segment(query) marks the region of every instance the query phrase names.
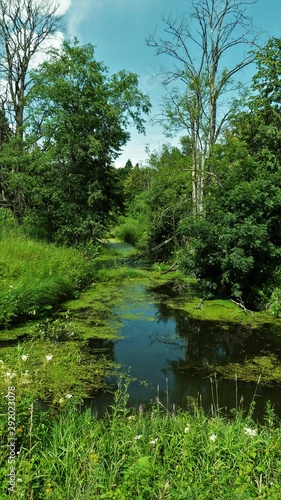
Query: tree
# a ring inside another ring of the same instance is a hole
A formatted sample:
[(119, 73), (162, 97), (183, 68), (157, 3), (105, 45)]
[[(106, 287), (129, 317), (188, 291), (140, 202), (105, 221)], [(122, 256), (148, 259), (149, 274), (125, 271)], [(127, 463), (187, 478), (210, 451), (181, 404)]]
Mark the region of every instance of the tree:
[(193, 272), (199, 277), (206, 292), (221, 291), (252, 306), (272, 300), (276, 311), (280, 314), (280, 272), (281, 238), (280, 222), (281, 210), (281, 106), (280, 77), (281, 39), (272, 39), (256, 53), (257, 71), (252, 82), (252, 94), (243, 110), (233, 118), (232, 126), (224, 140), (213, 148), (212, 157), (220, 181), (211, 186), (206, 204), (206, 218), (192, 223), (186, 220), (182, 224), (182, 229), (185, 235), (190, 237), (190, 249), (183, 253), (182, 258), (185, 269)]
[(149, 166), (154, 171), (149, 191), (147, 195), (146, 203), (149, 213), (149, 224), (148, 247), (151, 248), (158, 246), (164, 241), (169, 241), (169, 244), (161, 245), (158, 251), (153, 253), (154, 258), (168, 258), (174, 250), (179, 241), (178, 237), (178, 230), (180, 221), (187, 211), (191, 211), (191, 177), (187, 175), (186, 168), (191, 166), (191, 159), (187, 141), (183, 138), (182, 145), (182, 149), (168, 145), (164, 145), (160, 151), (151, 154), (149, 160)]
[(25, 101), (32, 86), (32, 82), (29, 77), (30, 66), (38, 52), (45, 49), (49, 39), (55, 37), (62, 26), (62, 18), (56, 14), (58, 7), (50, 0), (0, 0), (0, 73), (2, 82), (1, 95), (1, 108), (15, 139), (10, 150), (18, 157), (18, 161), (9, 166), (8, 161), (10, 154), (3, 151), (5, 168), (0, 158), (0, 166), (1, 172), (0, 177), (1, 187), (0, 206), (9, 206), (13, 213), (16, 222), (20, 223), (22, 219), (26, 205), (21, 183), (20, 159), (25, 149), (24, 141), (25, 113)]
[(142, 94), (138, 88), (138, 78), (135, 74), (123, 71), (110, 77), (105, 65), (95, 60), (93, 46), (89, 44), (81, 47), (76, 39), (73, 43), (65, 41), (60, 49), (52, 49), (47, 60), (31, 73), (34, 84), (29, 97), (29, 129), (35, 136), (42, 153), (41, 163), (36, 167), (33, 176), (36, 181), (30, 205), (29, 216), (38, 225), (48, 230), (48, 237), (60, 242), (71, 244), (78, 243), (95, 236), (99, 237), (107, 224), (111, 211), (120, 203), (116, 189), (118, 173), (113, 166), (114, 161), (129, 138), (128, 126), (131, 121), (140, 132), (144, 132), (144, 119), (142, 115), (149, 112), (150, 106), (148, 97)]
[[(193, 163), (192, 167), (193, 189), (193, 209), (195, 214), (202, 214), (204, 210), (203, 195), (212, 175), (210, 158), (212, 148), (222, 133), (229, 120), (231, 113), (229, 105), (225, 101), (227, 92), (232, 94), (240, 88), (240, 84), (234, 81), (234, 77), (244, 68), (253, 62), (255, 56), (252, 52), (258, 35), (254, 36), (251, 18), (246, 15), (246, 7), (254, 2), (248, 0), (195, 0), (192, 13), (188, 18), (184, 16), (180, 22), (169, 17), (164, 19), (165, 31), (168, 39), (157, 39), (155, 34), (148, 39), (148, 45), (154, 47), (157, 55), (168, 55), (174, 62), (172, 69), (164, 72), (164, 85), (168, 91), (168, 95), (163, 104), (163, 114), (161, 119), (169, 132), (184, 130), (192, 142)], [(232, 62), (229, 67), (225, 67), (227, 55)], [(178, 87), (171, 86), (178, 81)], [(237, 59), (237, 49), (239, 49), (239, 55)]]

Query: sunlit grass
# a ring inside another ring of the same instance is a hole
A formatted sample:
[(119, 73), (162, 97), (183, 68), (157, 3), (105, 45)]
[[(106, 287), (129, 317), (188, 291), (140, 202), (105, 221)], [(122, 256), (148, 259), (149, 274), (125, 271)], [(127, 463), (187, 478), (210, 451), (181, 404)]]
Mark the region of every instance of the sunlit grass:
[(73, 249), (61, 247), (31, 240), (13, 232), (4, 232), (0, 237), (0, 325), (5, 326), (21, 317), (35, 317), (50, 309), (60, 301), (72, 296), (76, 290), (83, 287), (93, 272), (91, 263), (84, 258), (81, 253)]

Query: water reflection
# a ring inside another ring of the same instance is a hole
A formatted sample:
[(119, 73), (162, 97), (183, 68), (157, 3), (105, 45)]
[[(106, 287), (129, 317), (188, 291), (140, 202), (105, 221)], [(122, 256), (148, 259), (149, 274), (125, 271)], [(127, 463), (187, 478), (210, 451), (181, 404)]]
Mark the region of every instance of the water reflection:
[[(115, 361), (130, 369), (131, 376), (147, 381), (147, 386), (136, 382), (130, 385), (130, 404), (136, 407), (140, 404), (147, 404), (157, 396), (159, 387), (159, 396), (164, 405), (175, 405), (187, 409), (190, 395), (196, 400), (200, 399), (204, 408), (209, 411), (213, 401), (210, 384), (210, 375), (213, 371), (212, 366), (243, 362), (246, 357), (273, 352), (281, 359), (281, 342), (280, 329), (264, 327), (258, 330), (235, 324), (197, 320), (190, 317), (182, 311), (170, 308), (166, 305), (165, 294), (154, 294), (155, 299), (153, 303), (145, 300), (147, 292), (143, 289), (144, 300), (136, 305), (132, 292), (128, 297), (124, 311), (120, 314), (123, 325), (120, 332), (125, 339), (116, 342), (114, 352)], [(240, 406), (249, 407), (256, 390), (256, 383), (245, 383), (239, 382), (237, 395), (235, 382), (226, 380), (218, 380), (218, 405), (229, 409), (237, 406), (237, 401), (241, 401)], [(279, 388), (258, 387), (255, 398), (257, 415), (262, 416), (266, 402), (269, 398), (276, 406), (276, 410), (281, 416), (281, 409), (279, 401)]]

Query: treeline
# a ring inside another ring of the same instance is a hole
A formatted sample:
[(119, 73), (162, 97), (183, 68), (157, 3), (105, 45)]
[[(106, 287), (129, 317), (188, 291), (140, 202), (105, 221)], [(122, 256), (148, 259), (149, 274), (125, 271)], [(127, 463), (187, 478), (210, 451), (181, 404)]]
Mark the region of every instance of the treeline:
[[(144, 115), (150, 111), (150, 99), (139, 90), (137, 75), (123, 70), (111, 76), (107, 67), (95, 59), (94, 47), (90, 44), (81, 46), (77, 40), (57, 43), (63, 24), (57, 13), (58, 7), (44, 0), (14, 0), (10, 2), (3, 0), (0, 4), (0, 68), (2, 81), (0, 107), (0, 206), (12, 212), (16, 225), (23, 225), (32, 236), (54, 242), (71, 245), (84, 243), (102, 236), (108, 224), (112, 212), (119, 210), (123, 203), (119, 189), (116, 171), (113, 166), (116, 158), (130, 137), (128, 127), (133, 124), (139, 132), (144, 132)], [(55, 41), (58, 48), (51, 48)]]
[(228, 127), (217, 143), (210, 149), (206, 164), (206, 182), (204, 186), (202, 211), (199, 215), (194, 212), (192, 193), (194, 179), (193, 172), (192, 143), (188, 137), (182, 139), (180, 147), (164, 146), (160, 152), (152, 153), (146, 165), (141, 168), (137, 165), (129, 170), (124, 183), (124, 191), (127, 198), (127, 215), (118, 229), (118, 234), (128, 241), (147, 249), (155, 247), (166, 240), (170, 242), (152, 254), (158, 259), (168, 259), (172, 256), (186, 273), (191, 273), (197, 277), (206, 297), (222, 294), (252, 307), (261, 307), (270, 302), (272, 312), (279, 315), (281, 294), (280, 281), (281, 232), (280, 227), (281, 203), (281, 121), (280, 106), (281, 100), (280, 81), (281, 39), (271, 39), (256, 56), (257, 72), (252, 82), (251, 91), (244, 103), (244, 109), (233, 115)]

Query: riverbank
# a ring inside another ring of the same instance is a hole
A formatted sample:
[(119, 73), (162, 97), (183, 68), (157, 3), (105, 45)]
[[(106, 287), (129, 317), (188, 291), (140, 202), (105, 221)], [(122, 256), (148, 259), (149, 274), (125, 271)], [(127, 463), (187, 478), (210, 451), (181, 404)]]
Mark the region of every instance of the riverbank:
[(71, 248), (58, 247), (54, 245), (32, 240), (14, 231), (2, 231), (0, 238), (0, 329), (21, 321), (33, 318), (39, 318), (51, 312), (53, 308), (59, 303), (77, 295), (93, 278), (93, 264), (80, 252)]
[(3, 495), (11, 493), (13, 498), (62, 500), (69, 497), (78, 500), (98, 498), (103, 499), (127, 500), (133, 498), (168, 500), (188, 499), (201, 500), (209, 499), (228, 500), (267, 498), (277, 500), (281, 497), (281, 465), (280, 461), (281, 427), (271, 407), (267, 406), (263, 426), (252, 420), (251, 413), (243, 416), (241, 412), (234, 412), (232, 420), (228, 420), (218, 412), (211, 417), (192, 404), (189, 413), (168, 414), (160, 400), (149, 413), (142, 408), (131, 410), (127, 408), (126, 381), (124, 389), (121, 385), (115, 395), (115, 402), (110, 413), (101, 420), (97, 420), (90, 410), (81, 412), (70, 396), (66, 398), (64, 408), (57, 414), (39, 413), (33, 405), (26, 414), (24, 424), (17, 419), (16, 440), (16, 458), (10, 461), (15, 449), (7, 447), (7, 432), (1, 432), (0, 481)]
[[(27, 398), (31, 386), (38, 389), (36, 395), (33, 389), (33, 396), (55, 404), (68, 393), (73, 393), (81, 398), (92, 397), (98, 389), (107, 387), (106, 378), (121, 369), (115, 358), (119, 351), (116, 342), (120, 337), (122, 322), (132, 320), (125, 335), (133, 329), (135, 324), (144, 314), (144, 322), (141, 327), (146, 331), (155, 330), (154, 337), (158, 338), (158, 319), (164, 306), (167, 311), (162, 318), (173, 318), (170, 327), (181, 333), (179, 338), (173, 336), (156, 340), (160, 344), (169, 346), (179, 345), (178, 359), (182, 358), (181, 348), (187, 353), (187, 346), (200, 343), (204, 338), (205, 352), (195, 359), (191, 350), (188, 359), (172, 364), (179, 375), (208, 377), (215, 372), (225, 379), (246, 381), (256, 383), (261, 375), (260, 385), (273, 385), (281, 381), (281, 371), (277, 358), (273, 352), (253, 352), (249, 358), (242, 352), (241, 356), (233, 356), (244, 343), (250, 344), (254, 336), (256, 343), (261, 327), (269, 324), (277, 330), (271, 334), (278, 340), (279, 319), (273, 318), (266, 312), (245, 311), (229, 300), (203, 301), (196, 288), (196, 282), (162, 263), (152, 265), (148, 268), (126, 259), (135, 251), (132, 246), (113, 240), (101, 247), (99, 254), (92, 260), (86, 258), (80, 252), (39, 243), (19, 236), (8, 239), (9, 246), (2, 238), (2, 248), (6, 247), (5, 276), (2, 272), (3, 315), (8, 305), (23, 314), (17, 318), (30, 318), (21, 325), (0, 330), (1, 357), (5, 365), (5, 373), (11, 373)], [(28, 370), (29, 384), (23, 384), (22, 369)], [(154, 303), (160, 306), (159, 312), (154, 308), (152, 318), (147, 316)], [(190, 324), (185, 327), (181, 318), (186, 315)], [(123, 358), (121, 363), (130, 366), (132, 360)], [(47, 356), (52, 356), (52, 362), (46, 364)], [(156, 343), (148, 349), (151, 356)], [(60, 303), (59, 300), (66, 299), (67, 295), (73, 298)], [(216, 349), (225, 355), (216, 356)], [(27, 364), (22, 362), (23, 356), (28, 360)], [(81, 290), (91, 280), (92, 284)], [(140, 350), (136, 343), (133, 350)], [(5, 321), (9, 323), (9, 316), (5, 316)], [(140, 330), (138, 338), (144, 338)], [(263, 346), (260, 338), (257, 346)], [(10, 322), (18, 316), (11, 316)], [(198, 339), (197, 331), (202, 331)], [(160, 360), (159, 353), (154, 355)], [(228, 325), (235, 325), (231, 330)]]

